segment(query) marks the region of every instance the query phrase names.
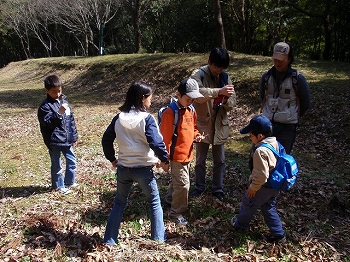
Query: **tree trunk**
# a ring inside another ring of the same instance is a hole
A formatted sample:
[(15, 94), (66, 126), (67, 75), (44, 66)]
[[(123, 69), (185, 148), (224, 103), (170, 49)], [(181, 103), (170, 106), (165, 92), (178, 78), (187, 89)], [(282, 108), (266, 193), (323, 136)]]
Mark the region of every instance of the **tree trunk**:
[(140, 53), (142, 51), (141, 36), (140, 24), (141, 18), (141, 4), (139, 0), (136, 0), (135, 4), (134, 17), (134, 25), (135, 43), (135, 51), (136, 53)]
[(330, 60), (331, 49), (332, 45), (331, 40), (331, 31), (330, 26), (331, 28), (330, 21), (330, 10), (331, 6), (330, 5), (330, 1), (327, 1), (326, 3), (324, 19), (324, 28), (325, 36), (324, 34), (325, 40), (325, 44), (323, 52), (323, 59), (326, 60)]
[(217, 29), (216, 31), (218, 39), (218, 43), (219, 47), (227, 49), (226, 48), (226, 43), (225, 39), (224, 28), (222, 19), (221, 12), (220, 0), (213, 0), (213, 3), (215, 16), (217, 23)]

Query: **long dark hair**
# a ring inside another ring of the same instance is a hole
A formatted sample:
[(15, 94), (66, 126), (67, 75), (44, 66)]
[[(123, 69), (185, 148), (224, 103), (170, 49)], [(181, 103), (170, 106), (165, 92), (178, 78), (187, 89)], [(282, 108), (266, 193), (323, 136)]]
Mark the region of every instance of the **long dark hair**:
[(138, 112), (141, 111), (146, 111), (146, 108), (144, 107), (142, 102), (143, 98), (146, 98), (151, 95), (153, 91), (152, 90), (151, 86), (141, 81), (136, 81), (132, 83), (127, 92), (125, 101), (123, 105), (119, 107), (120, 111), (127, 113), (133, 108)]

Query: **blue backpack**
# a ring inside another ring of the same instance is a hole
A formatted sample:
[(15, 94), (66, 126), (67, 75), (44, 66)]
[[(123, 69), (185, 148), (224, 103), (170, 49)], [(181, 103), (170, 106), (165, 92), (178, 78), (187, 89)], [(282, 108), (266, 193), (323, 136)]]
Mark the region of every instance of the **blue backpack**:
[(277, 150), (269, 144), (264, 143), (259, 146), (263, 146), (269, 149), (278, 157), (277, 162), (275, 168), (271, 172), (267, 182), (275, 189), (281, 191), (288, 191), (295, 183), (297, 179), (298, 170), (298, 166), (296, 161), (294, 157), (290, 155), (285, 153), (284, 147), (278, 142), (279, 148), (279, 152), (275, 151)]
[[(161, 123), (162, 115), (167, 108), (170, 107), (174, 113), (173, 133), (172, 140), (172, 144), (170, 150), (170, 160), (172, 160), (174, 150), (176, 145), (177, 135), (177, 126), (179, 122), (180, 116), (180, 108), (179, 108), (175, 98), (171, 98), (171, 103), (159, 109), (158, 114), (158, 125), (162, 124)], [(189, 107), (191, 110), (194, 115), (194, 106), (191, 104)]]

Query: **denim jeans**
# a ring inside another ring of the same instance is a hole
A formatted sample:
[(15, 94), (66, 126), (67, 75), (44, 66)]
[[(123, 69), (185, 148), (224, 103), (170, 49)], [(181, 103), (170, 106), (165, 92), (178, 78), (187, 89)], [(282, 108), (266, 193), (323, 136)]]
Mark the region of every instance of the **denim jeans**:
[[(51, 162), (51, 180), (53, 189), (62, 188), (71, 185), (75, 183), (75, 179), (76, 169), (77, 160), (72, 146), (50, 146), (49, 151)], [(66, 160), (65, 176), (63, 177), (62, 171), (62, 167), (61, 152)]]
[[(212, 189), (211, 187), (213, 193), (218, 192), (223, 192), (223, 183), (226, 166), (225, 161), (224, 144), (220, 145), (212, 145), (213, 168)], [(209, 148), (210, 144), (205, 143), (201, 142), (202, 143), (196, 143), (196, 154), (195, 177), (195, 187), (197, 190), (204, 191), (206, 187), (206, 161)]]
[(123, 213), (126, 207), (129, 193), (133, 182), (137, 182), (145, 195), (149, 206), (151, 226), (151, 239), (154, 240), (165, 241), (165, 230), (163, 218), (163, 212), (159, 195), (159, 193), (155, 177), (153, 173), (152, 167), (130, 168), (119, 166), (117, 168), (117, 189), (113, 207), (109, 216), (103, 241), (105, 244), (112, 245), (118, 242), (117, 240), (120, 226), (122, 219)]
[(245, 192), (241, 204), (240, 208), (240, 212), (236, 218), (235, 222), (236, 226), (243, 229), (247, 229), (254, 215), (258, 209), (261, 209), (265, 222), (269, 229), (271, 234), (275, 236), (281, 236), (285, 233), (283, 229), (281, 221), (276, 209), (278, 191), (269, 187), (262, 186), (256, 193), (255, 197), (249, 198)]

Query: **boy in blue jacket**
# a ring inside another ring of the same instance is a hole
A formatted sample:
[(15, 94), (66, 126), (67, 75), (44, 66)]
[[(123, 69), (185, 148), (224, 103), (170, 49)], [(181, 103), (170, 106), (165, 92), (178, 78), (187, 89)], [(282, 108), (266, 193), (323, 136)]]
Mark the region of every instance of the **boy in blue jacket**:
[[(38, 118), (40, 125), (40, 130), (42, 134), (44, 142), (48, 149), (51, 161), (51, 175), (52, 189), (56, 189), (63, 194), (67, 194), (70, 193), (69, 187), (75, 187), (79, 185), (75, 182), (77, 160), (73, 148), (77, 143), (78, 135), (73, 113), (65, 97), (62, 93), (62, 84), (60, 78), (56, 75), (50, 75), (45, 78), (44, 83), (45, 89), (48, 97), (42, 102), (38, 110)], [(66, 160), (65, 177), (62, 173), (61, 158), (61, 152)]]

